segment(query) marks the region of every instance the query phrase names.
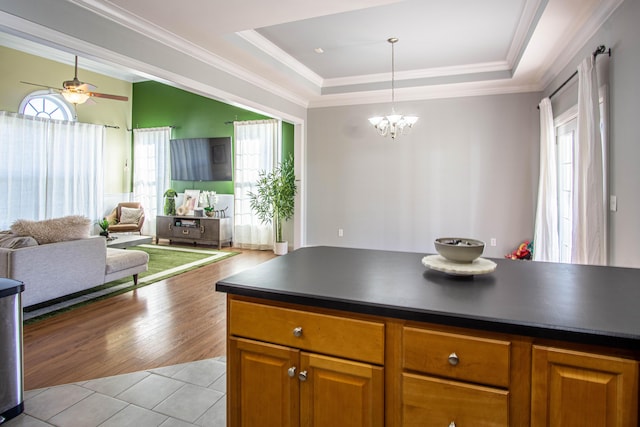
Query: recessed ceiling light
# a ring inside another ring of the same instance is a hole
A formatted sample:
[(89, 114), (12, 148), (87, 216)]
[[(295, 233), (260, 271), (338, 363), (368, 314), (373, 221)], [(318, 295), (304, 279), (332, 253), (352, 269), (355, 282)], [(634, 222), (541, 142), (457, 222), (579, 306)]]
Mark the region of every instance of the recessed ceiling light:
[(314, 52), (318, 54), (320, 54), (324, 53), (324, 50), (320, 47), (318, 47), (314, 49)]

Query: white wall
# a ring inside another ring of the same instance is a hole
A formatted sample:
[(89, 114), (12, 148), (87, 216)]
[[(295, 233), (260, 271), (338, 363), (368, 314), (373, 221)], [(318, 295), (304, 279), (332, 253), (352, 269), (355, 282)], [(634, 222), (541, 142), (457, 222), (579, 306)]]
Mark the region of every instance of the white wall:
[[(603, 24), (601, 28), (586, 42), (580, 53), (570, 60), (569, 64), (550, 86), (545, 89), (545, 95), (549, 94), (574, 72), (579, 62), (594, 51), (597, 46), (603, 44), (612, 50), (612, 56), (608, 58), (599, 58), (599, 62), (608, 62), (609, 82), (610, 123), (609, 142), (609, 193), (617, 196), (618, 206), (617, 212), (609, 212), (609, 261), (610, 265), (640, 268), (640, 257), (638, 247), (640, 240), (640, 150), (640, 83), (638, 79), (640, 75), (640, 0), (626, 0)], [(553, 98), (554, 115), (559, 114), (577, 102), (577, 79), (573, 78), (572, 84)]]
[[(307, 244), (312, 245), (328, 245), (434, 253), (433, 240), (438, 237), (451, 236), (473, 237), (489, 243), (491, 238), (497, 238), (497, 247), (486, 247), (485, 256), (501, 257), (515, 248), (521, 241), (532, 238), (533, 230), (539, 156), (538, 146), (539, 130), (537, 105), (540, 98), (539, 94), (517, 94), (511, 95), (459, 98), (397, 104), (400, 112), (416, 114), (421, 118), (410, 134), (400, 137), (395, 141), (378, 136), (366, 118), (390, 110), (390, 106), (372, 105), (314, 109), (309, 110), (307, 177)], [(338, 228), (344, 229), (344, 237), (338, 237)]]

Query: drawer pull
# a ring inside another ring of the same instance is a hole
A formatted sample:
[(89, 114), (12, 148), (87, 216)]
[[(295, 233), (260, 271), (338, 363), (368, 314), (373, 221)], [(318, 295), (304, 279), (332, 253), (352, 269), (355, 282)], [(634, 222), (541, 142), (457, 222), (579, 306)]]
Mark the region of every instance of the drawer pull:
[(290, 367), (288, 370), (288, 376), (292, 378), (295, 377), (296, 373), (296, 367), (294, 366), (295, 367)]
[(293, 329), (293, 335), (297, 337), (301, 337), (303, 332), (302, 327), (297, 327)]
[[(450, 364), (450, 365), (455, 366), (459, 364), (459, 359), (458, 355), (454, 352), (448, 356), (448, 360)], [(454, 425), (452, 426), (449, 427), (455, 427), (455, 423), (451, 423)]]
[(304, 382), (305, 381), (307, 380), (307, 371), (301, 371), (298, 376), (299, 380)]

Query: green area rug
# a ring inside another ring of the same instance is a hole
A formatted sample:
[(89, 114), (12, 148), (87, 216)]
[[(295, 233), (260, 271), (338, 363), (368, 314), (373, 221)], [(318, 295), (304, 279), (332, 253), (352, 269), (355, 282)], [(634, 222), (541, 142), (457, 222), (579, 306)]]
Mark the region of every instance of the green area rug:
[(30, 324), (60, 313), (65, 312), (90, 303), (146, 286), (159, 281), (224, 259), (238, 254), (238, 252), (226, 252), (208, 249), (170, 246), (140, 245), (127, 250), (139, 250), (147, 252), (149, 256), (148, 271), (139, 274), (137, 287), (133, 285), (133, 281), (131, 276), (108, 283), (54, 300), (32, 306), (24, 310), (24, 324)]

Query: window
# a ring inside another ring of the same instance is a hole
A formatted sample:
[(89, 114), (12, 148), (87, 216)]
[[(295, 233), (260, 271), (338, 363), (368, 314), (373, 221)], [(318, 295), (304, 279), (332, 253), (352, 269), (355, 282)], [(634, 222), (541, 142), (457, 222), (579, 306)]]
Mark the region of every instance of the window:
[(72, 108), (60, 94), (52, 93), (48, 90), (40, 90), (31, 93), (24, 98), (19, 108), (19, 112), (24, 115), (50, 119), (72, 121), (76, 119), (75, 115)]
[(170, 127), (133, 129), (134, 138), (133, 193), (133, 200), (141, 203), (146, 212), (144, 225), (142, 230), (143, 234), (154, 234), (156, 226), (156, 216), (162, 214), (163, 196), (164, 192), (170, 187), (169, 146), (171, 131)]
[(0, 157), (5, 165), (0, 170), (0, 192), (3, 196), (4, 203), (0, 204), (0, 229), (8, 229), (12, 222), (18, 219), (39, 220), (70, 215), (83, 215), (95, 221), (102, 216), (103, 184), (103, 154), (105, 134), (104, 126), (60, 120), (53, 120), (0, 111)]
[(234, 122), (235, 152), (234, 195), (235, 199), (234, 218), (234, 245), (243, 248), (263, 250), (273, 247), (273, 226), (269, 224), (263, 224), (251, 208), (249, 193), (255, 191), (255, 187), (260, 171), (271, 171), (280, 157), (281, 139), (281, 123), (276, 120), (262, 120), (258, 121)]
[(560, 258), (560, 262), (571, 263), (571, 257), (573, 216), (572, 210), (573, 204), (573, 154), (576, 135), (577, 117), (573, 116), (569, 121), (557, 127), (556, 134), (557, 159), (558, 177), (558, 226)]
[[(560, 262), (571, 263), (572, 259), (573, 208), (574, 188), (573, 182), (574, 170), (574, 146), (576, 139), (578, 107), (576, 105), (555, 119), (557, 160), (558, 233), (559, 239)], [(606, 165), (607, 139), (606, 125), (607, 121), (607, 110), (606, 106), (607, 94), (606, 86), (600, 89), (600, 126), (603, 149), (604, 162)], [(606, 171), (605, 173), (605, 189), (606, 187)]]

